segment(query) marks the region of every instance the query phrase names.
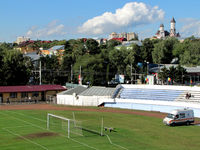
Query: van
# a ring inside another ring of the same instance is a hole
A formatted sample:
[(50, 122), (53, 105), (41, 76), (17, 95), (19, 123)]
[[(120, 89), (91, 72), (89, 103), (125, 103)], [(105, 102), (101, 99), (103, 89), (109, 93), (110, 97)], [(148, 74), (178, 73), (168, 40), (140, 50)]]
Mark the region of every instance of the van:
[(163, 119), (163, 123), (167, 125), (172, 126), (180, 124), (184, 124), (191, 125), (189, 124), (194, 123), (194, 111), (190, 109), (176, 109), (178, 110), (174, 110), (170, 113)]

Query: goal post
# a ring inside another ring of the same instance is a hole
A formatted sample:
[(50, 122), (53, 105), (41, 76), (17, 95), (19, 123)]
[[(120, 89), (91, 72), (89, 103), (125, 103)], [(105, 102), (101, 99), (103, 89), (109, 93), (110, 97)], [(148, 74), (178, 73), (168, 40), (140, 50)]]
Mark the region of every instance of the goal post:
[[(52, 114), (48, 113), (47, 116), (47, 130), (50, 130), (50, 117), (55, 118), (66, 121), (68, 123), (66, 124), (65, 124), (67, 128), (68, 138), (70, 137), (70, 119), (60, 116), (59, 116)], [(58, 124), (55, 125), (58, 126)]]
[[(87, 116), (83, 116), (85, 117), (83, 120), (82, 116), (83, 118), (82, 114), (81, 117), (79, 114), (75, 116), (75, 115), (74, 111), (72, 115), (73, 118), (71, 119), (64, 117), (56, 115), (49, 113), (47, 115), (47, 122), (46, 126), (47, 130), (53, 131), (66, 136), (69, 138), (73, 136), (90, 136), (95, 134), (98, 135), (103, 136), (104, 134), (104, 122), (103, 118), (94, 116), (93, 117), (88, 119)], [(77, 119), (79, 120), (76, 120)]]

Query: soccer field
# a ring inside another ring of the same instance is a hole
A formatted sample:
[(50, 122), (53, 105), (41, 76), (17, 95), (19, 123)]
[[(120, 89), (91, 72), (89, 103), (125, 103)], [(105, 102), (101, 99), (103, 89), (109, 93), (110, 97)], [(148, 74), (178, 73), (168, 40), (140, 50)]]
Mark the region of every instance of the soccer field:
[[(120, 149), (139, 150), (145, 149), (152, 150), (168, 150), (193, 149), (191, 150), (199, 149), (200, 145), (199, 139), (200, 127), (198, 126), (185, 126), (169, 127), (162, 124), (162, 119), (160, 118), (130, 114), (107, 112), (89, 111), (55, 110), (0, 110), (0, 150), (38, 150), (42, 149), (49, 150), (88, 150), (92, 149), (101, 150), (122, 150)], [(74, 118), (82, 123), (80, 123), (80, 127), (90, 129), (88, 130), (81, 130), (83, 136), (71, 133), (69, 139), (67, 135), (67, 130), (63, 130), (63, 132), (59, 132), (54, 129), (47, 130), (47, 113), (53, 114), (72, 119)], [(104, 127), (111, 127), (115, 129), (112, 132), (104, 131), (104, 136), (88, 131), (93, 130), (100, 132), (101, 131), (102, 123)], [(103, 123), (101, 122), (103, 117)]]

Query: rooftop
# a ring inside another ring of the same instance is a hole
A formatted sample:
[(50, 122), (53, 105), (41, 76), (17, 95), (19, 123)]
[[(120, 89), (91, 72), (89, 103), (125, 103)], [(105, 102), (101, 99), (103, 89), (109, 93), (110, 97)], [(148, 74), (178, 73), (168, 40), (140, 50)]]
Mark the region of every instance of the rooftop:
[(84, 91), (79, 95), (83, 96), (112, 96), (115, 90), (115, 88), (100, 87), (94, 86), (92, 87), (91, 87)]
[(64, 91), (58, 94), (63, 95), (72, 95), (74, 93), (78, 94), (77, 95), (81, 93), (87, 89), (87, 87), (85, 86), (77, 86), (77, 87), (70, 89), (66, 91)]
[(67, 89), (60, 85), (25, 85), (23, 86), (0, 86), (0, 93), (18, 92), (35, 92), (46, 91), (61, 90), (65, 90)]

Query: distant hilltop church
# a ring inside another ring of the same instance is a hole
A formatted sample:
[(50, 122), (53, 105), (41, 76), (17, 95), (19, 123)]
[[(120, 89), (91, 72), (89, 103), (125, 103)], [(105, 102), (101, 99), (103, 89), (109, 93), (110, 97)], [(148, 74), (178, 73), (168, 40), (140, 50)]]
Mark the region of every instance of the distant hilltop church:
[(159, 29), (156, 34), (153, 38), (159, 39), (163, 39), (167, 37), (180, 37), (180, 34), (178, 33), (176, 33), (176, 27), (175, 26), (176, 22), (174, 18), (175, 17), (173, 17), (170, 24), (170, 32), (166, 31), (165, 29), (164, 31), (164, 26), (165, 25), (161, 24)]

